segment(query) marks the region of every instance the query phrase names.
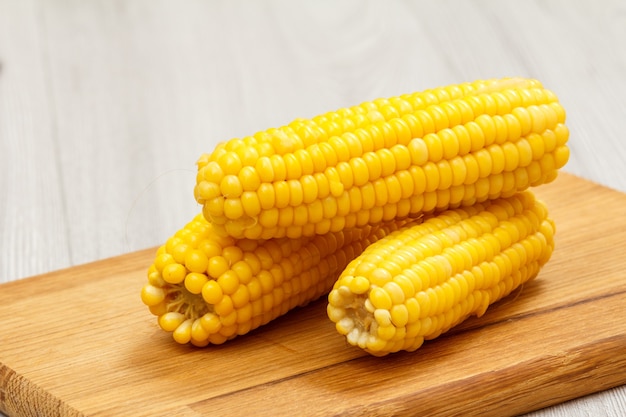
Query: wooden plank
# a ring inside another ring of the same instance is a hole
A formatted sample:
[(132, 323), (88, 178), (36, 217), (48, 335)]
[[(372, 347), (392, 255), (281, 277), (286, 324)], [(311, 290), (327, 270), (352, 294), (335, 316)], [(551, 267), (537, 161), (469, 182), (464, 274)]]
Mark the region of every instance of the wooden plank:
[(145, 280), (145, 269), (152, 259), (152, 249), (2, 285), (0, 293), (0, 355), (0, 411), (17, 416), (35, 415), (43, 410), (64, 415), (295, 415), (361, 415), (365, 414), (424, 415), (514, 415), (626, 383), (626, 322), (613, 319), (626, 313), (626, 279), (623, 274), (623, 243), (626, 238), (625, 195), (563, 173), (556, 182), (535, 190), (548, 204), (557, 223), (557, 251), (538, 279), (491, 308), (482, 318), (469, 320), (415, 352), (374, 358), (346, 345), (325, 316), (324, 299), (289, 314), (252, 333), (221, 346), (199, 349), (175, 344), (158, 326), (139, 299), (139, 290)]

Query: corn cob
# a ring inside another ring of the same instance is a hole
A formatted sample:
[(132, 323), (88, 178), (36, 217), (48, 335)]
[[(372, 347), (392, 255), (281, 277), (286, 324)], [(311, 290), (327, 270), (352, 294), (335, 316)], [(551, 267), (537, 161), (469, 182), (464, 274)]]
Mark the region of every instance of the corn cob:
[(402, 220), (329, 234), (296, 239), (280, 238), (264, 241), (244, 239), (237, 240), (214, 233), (214, 227), (199, 214), (158, 249), (154, 263), (148, 268), (148, 282), (141, 291), (141, 299), (158, 318), (158, 322), (163, 330), (172, 332), (174, 340), (182, 344), (191, 343), (197, 346), (222, 343), (238, 335), (242, 335), (286, 313), (297, 306), (302, 306), (327, 294), (338, 276), (348, 263), (368, 245), (406, 223)]
[(470, 205), (490, 199), (510, 196), (529, 187), (552, 181), (569, 157), (567, 143), (569, 132), (564, 124), (565, 113), (556, 96), (535, 80), (514, 78), (478, 81), (373, 101), (321, 115), (308, 120), (298, 119), (283, 127), (269, 129), (241, 139), (233, 139), (219, 144), (213, 152), (200, 156), (194, 193), (206, 219), (214, 224), (217, 233), (238, 238), (263, 239), (287, 236), (293, 238), (340, 231), (344, 229)]
[(474, 206), (446, 211), (436, 216), (426, 216), (423, 223), (402, 228), (373, 244), (347, 266), (329, 294), (327, 312), (340, 334), (345, 335), (348, 342), (378, 356), (402, 350), (412, 351), (420, 347), (425, 340), (434, 338), (472, 315), (482, 316), (489, 305), (503, 298), (525, 282), (535, 277), (551, 255), (553, 248), (554, 223), (548, 216), (547, 209), (529, 190), (508, 198), (478, 203)]

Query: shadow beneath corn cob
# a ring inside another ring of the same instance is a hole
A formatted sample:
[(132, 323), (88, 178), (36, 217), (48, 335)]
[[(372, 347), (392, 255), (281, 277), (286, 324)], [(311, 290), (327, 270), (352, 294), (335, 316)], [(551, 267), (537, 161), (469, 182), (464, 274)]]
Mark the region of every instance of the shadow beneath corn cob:
[(487, 310), (484, 315), (480, 317), (472, 316), (468, 318), (437, 338), (438, 339), (444, 339), (448, 337), (453, 337), (460, 333), (470, 332), (498, 324), (504, 322), (510, 322), (523, 319), (538, 313), (536, 307), (533, 303), (534, 298), (538, 296), (542, 289), (542, 280), (538, 277), (522, 285), (510, 294), (499, 301), (491, 305)]

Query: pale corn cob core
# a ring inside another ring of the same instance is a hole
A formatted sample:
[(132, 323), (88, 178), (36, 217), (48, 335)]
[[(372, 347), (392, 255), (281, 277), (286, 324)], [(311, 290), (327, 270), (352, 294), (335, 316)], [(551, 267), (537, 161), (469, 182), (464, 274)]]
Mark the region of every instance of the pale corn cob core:
[(199, 158), (195, 195), (207, 220), (214, 224), (216, 232), (238, 238), (261, 238), (310, 236), (453, 208), (470, 205), (490, 199), (510, 196), (519, 191), (552, 181), (570, 156), (566, 143), (570, 132), (564, 124), (565, 113), (556, 96), (535, 80), (512, 78), (464, 83), (386, 99), (380, 99), (321, 115), (308, 120), (298, 119), (285, 126), (269, 129), (241, 139), (233, 139), (219, 144), (213, 152)]
[(402, 228), (371, 245), (359, 256), (348, 265), (335, 284), (328, 297), (328, 315), (335, 324), (338, 332), (346, 336), (348, 342), (378, 356), (402, 350), (412, 351), (420, 347), (425, 340), (434, 338), (472, 315), (482, 316), (489, 305), (501, 299), (527, 281), (535, 277), (553, 253), (555, 228), (544, 204), (536, 200), (529, 190), (505, 199), (500, 199), (444, 212), (436, 216), (426, 216), (423, 223)]
[(170, 332), (179, 344), (191, 343), (197, 346), (222, 343), (237, 336), (242, 335), (286, 313), (297, 306), (302, 306), (328, 293), (336, 279), (348, 262), (360, 254), (365, 247), (406, 223), (401, 220), (318, 236), (304, 237), (296, 239), (280, 238), (264, 241), (231, 238), (214, 233), (214, 227), (199, 215), (174, 235), (159, 249), (155, 260), (148, 270), (148, 282), (141, 291), (142, 300), (158, 318), (158, 322), (162, 329)]

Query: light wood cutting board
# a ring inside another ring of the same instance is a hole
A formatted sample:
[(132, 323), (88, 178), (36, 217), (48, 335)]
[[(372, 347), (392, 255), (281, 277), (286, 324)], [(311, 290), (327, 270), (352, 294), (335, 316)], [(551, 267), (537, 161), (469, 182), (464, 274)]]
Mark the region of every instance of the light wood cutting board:
[(293, 312), (250, 334), (221, 346), (199, 349), (175, 344), (168, 333), (162, 332), (138, 296), (154, 251), (143, 251), (6, 284), (0, 286), (0, 411), (13, 416), (57, 415), (142, 416), (412, 415), (515, 415), (626, 383), (626, 195), (563, 173), (554, 183), (534, 190), (548, 205), (557, 225), (556, 252), (537, 279), (494, 306), (480, 319), (473, 318), (413, 353), (401, 353), (381, 358), (371, 357), (347, 345), (325, 316), (326, 303), (323, 299)]

